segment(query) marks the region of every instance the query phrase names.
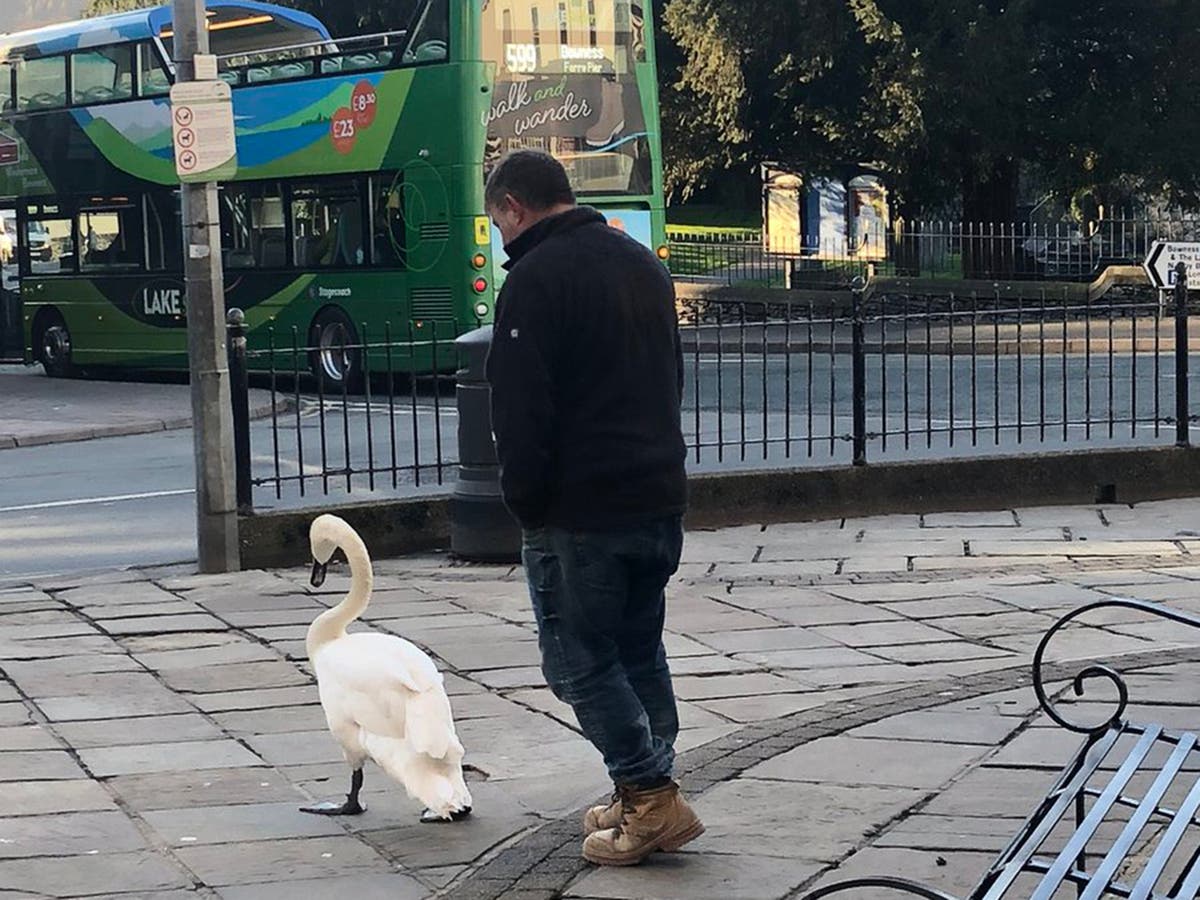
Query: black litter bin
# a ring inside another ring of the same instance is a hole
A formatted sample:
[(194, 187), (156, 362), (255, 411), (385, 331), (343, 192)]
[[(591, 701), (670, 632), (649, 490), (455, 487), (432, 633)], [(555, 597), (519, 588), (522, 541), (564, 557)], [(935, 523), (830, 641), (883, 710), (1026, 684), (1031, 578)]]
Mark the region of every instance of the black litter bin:
[(457, 395), (459, 463), (457, 480), (450, 504), (452, 553), (462, 559), (484, 562), (520, 562), (521, 529), (502, 502), (499, 479), (499, 468), (490, 419), (490, 388), (486, 378), (485, 365), (492, 338), (492, 326), (488, 325), (468, 333), (455, 340), (462, 366), (457, 373)]

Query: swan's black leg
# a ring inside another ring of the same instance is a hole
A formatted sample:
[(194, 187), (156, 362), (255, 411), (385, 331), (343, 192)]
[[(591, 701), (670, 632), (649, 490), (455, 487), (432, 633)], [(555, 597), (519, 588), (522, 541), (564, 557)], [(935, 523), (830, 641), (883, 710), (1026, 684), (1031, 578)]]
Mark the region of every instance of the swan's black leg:
[(365, 806), (360, 803), (359, 798), (359, 794), (363, 784), (363, 771), (361, 767), (353, 771), (351, 782), (351, 791), (347, 796), (346, 805), (346, 814), (360, 814), (365, 811)]
[(363, 772), (361, 768), (352, 771), (351, 789), (344, 802), (340, 804), (332, 801), (327, 801), (300, 808), (304, 812), (321, 815), (357, 815), (365, 812), (366, 807), (359, 802), (359, 795), (363, 782)]

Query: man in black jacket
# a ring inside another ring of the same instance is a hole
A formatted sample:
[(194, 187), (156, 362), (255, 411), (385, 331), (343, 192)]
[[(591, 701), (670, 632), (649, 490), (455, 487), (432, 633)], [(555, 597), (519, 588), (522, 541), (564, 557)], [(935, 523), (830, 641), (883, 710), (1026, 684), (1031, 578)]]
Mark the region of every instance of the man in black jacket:
[(685, 452), (680, 413), (683, 373), (672, 280), (654, 254), (613, 227), (595, 210), (577, 205), (564, 167), (547, 154), (519, 150), (499, 162), (487, 182), (486, 207), (506, 243), (508, 277), (500, 295), (488, 368), (503, 495), (524, 531), (523, 557), (538, 627), (543, 671), (554, 694), (571, 705), (586, 736), (601, 752), (616, 788), (611, 805), (592, 808), (585, 819), (584, 857), (598, 864), (636, 864), (656, 850), (675, 850), (704, 831), (671, 777), (678, 718), (663, 637), (666, 585), (679, 565), (686, 498)]

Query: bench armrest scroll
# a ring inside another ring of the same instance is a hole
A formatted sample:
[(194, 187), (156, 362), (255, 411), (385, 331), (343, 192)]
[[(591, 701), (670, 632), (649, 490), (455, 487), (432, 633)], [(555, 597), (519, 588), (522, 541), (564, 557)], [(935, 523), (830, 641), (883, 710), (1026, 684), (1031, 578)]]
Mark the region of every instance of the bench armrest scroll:
[(1122, 677), (1111, 668), (1101, 665), (1089, 665), (1073, 676), (1072, 686), (1074, 694), (1080, 697), (1084, 694), (1086, 681), (1095, 678), (1102, 678), (1112, 683), (1118, 693), (1115, 709), (1105, 721), (1093, 724), (1082, 723), (1066, 718), (1058, 709), (1045, 690), (1044, 653), (1053, 636), (1069, 623), (1091, 611), (1108, 607), (1135, 609), (1182, 624), (1200, 628), (1200, 619), (1187, 613), (1158, 604), (1129, 598), (1112, 598), (1081, 606), (1059, 619), (1043, 636), (1033, 657), (1033, 686), (1040, 704), (1049, 717), (1063, 728), (1079, 733), (1094, 735), (1122, 725), (1128, 702), (1128, 688)]
[(867, 888), (884, 888), (932, 900), (958, 900), (958, 898), (934, 888), (900, 878), (888, 877), (865, 877), (831, 884), (804, 895), (800, 900), (817, 900), (837, 894)]

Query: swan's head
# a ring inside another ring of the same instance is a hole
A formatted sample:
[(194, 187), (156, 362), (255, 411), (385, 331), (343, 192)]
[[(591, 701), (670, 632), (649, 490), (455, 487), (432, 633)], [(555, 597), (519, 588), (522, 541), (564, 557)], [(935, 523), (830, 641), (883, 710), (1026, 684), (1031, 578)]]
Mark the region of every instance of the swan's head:
[(315, 519), (310, 528), (310, 542), (313, 564), (311, 583), (313, 587), (320, 587), (325, 580), (328, 564), (347, 534), (353, 532), (350, 526), (342, 519), (334, 515), (324, 514)]

